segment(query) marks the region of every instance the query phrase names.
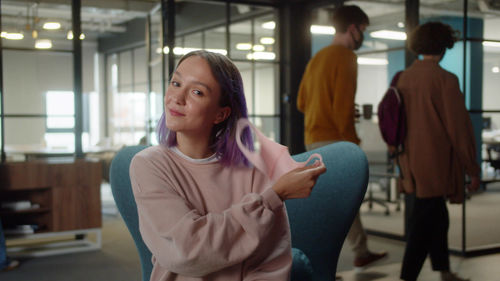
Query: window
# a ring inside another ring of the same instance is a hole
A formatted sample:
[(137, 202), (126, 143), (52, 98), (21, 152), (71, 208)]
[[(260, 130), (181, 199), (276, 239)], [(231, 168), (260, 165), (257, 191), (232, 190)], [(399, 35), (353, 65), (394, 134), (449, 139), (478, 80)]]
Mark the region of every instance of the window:
[[(47, 148), (74, 150), (74, 129), (75, 125), (74, 104), (74, 93), (70, 91), (47, 91), (45, 97), (46, 117), (46, 128), (43, 140)], [(99, 140), (99, 98), (96, 92), (83, 94), (83, 121), (82, 144), (83, 148), (87, 149), (91, 146), (95, 146)]]
[(73, 132), (74, 127), (75, 123), (74, 112), (74, 93), (67, 91), (50, 91), (46, 93), (46, 107), (47, 119), (46, 124), (47, 132)]

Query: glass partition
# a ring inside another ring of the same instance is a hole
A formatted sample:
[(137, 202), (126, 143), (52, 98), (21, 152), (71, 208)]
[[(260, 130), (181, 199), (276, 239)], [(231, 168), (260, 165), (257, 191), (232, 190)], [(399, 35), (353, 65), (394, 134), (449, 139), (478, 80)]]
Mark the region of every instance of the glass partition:
[(364, 202), (361, 207), (361, 215), (364, 226), (368, 231), (378, 233), (382, 232), (392, 237), (404, 237), (404, 205), (401, 197), (397, 190), (397, 173), (394, 162), (388, 157), (386, 144), (383, 140), (378, 127), (377, 108), (394, 75), (405, 68), (405, 51), (406, 37), (404, 20), (405, 10), (405, 1), (379, 1), (375, 3), (370, 1), (350, 1), (347, 3), (357, 5), (366, 12), (370, 20), (370, 24), (364, 33), (365, 39), (361, 48), (356, 52), (358, 56), (358, 78), (355, 102), (361, 116), (356, 123), (357, 133), (361, 140), (360, 146), (366, 154), (369, 162), (369, 179), (368, 190)]
[[(500, 21), (497, 7), (488, 1), (432, 1), (420, 1), (420, 23), (431, 21), (440, 21), (448, 24), (460, 32), (460, 39), (451, 50), (448, 50), (440, 65), (458, 77), (466, 106), (469, 111), (475, 132), (478, 155), (477, 161), (482, 165), (482, 186), (480, 192), (468, 194), (464, 205), (449, 204), (450, 227), (449, 232), (449, 245), (452, 252), (460, 254), (487, 253), (500, 247), (500, 234), (491, 228), (500, 209), (497, 196), (500, 186), (499, 163), (500, 143), (500, 105), (497, 92), (500, 81), (500, 35), (497, 26)], [(356, 103), (361, 115), (356, 125), (361, 141), (361, 148), (366, 152), (370, 166), (370, 176), (368, 190), (361, 211), (363, 223), (370, 233), (403, 240), (405, 222), (403, 197), (397, 193), (397, 169), (387, 156), (386, 146), (379, 133), (376, 113), (377, 107), (394, 74), (405, 68), (405, 28), (404, 23), (405, 1), (349, 1), (345, 4), (357, 4), (368, 14), (371, 23), (365, 34), (365, 41), (358, 53), (358, 81), (356, 97)], [(327, 32), (319, 33), (317, 28), (313, 35), (312, 48), (313, 54), (330, 43), (334, 35)], [(329, 23), (328, 14), (333, 7), (327, 6), (317, 9), (313, 14), (313, 24), (328, 27)], [(466, 15), (467, 30), (464, 30), (464, 19)]]

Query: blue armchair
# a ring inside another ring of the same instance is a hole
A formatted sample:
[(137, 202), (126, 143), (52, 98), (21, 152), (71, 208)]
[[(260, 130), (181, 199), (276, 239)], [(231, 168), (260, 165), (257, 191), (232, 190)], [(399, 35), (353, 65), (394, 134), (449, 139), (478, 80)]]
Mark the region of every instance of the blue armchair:
[[(351, 143), (345, 142), (338, 142), (312, 151), (292, 156), (297, 161), (305, 161), (312, 152), (320, 153), (327, 168), (327, 172), (320, 176), (310, 197), (306, 199), (286, 200), (286, 206), (291, 228), (293, 261), (292, 272), (292, 280), (303, 281), (320, 281), (335, 280), (336, 267), (339, 255), (345, 238), (365, 194), (368, 177), (368, 167), (366, 157), (359, 147)], [(131, 146), (120, 150), (112, 161), (110, 169), (110, 179), (113, 195), (117, 206), (134, 240), (140, 256), (143, 281), (148, 280), (152, 269), (151, 253), (143, 242), (139, 231), (137, 210), (131, 187), (129, 176), (129, 164), (135, 154), (145, 148), (145, 146)]]

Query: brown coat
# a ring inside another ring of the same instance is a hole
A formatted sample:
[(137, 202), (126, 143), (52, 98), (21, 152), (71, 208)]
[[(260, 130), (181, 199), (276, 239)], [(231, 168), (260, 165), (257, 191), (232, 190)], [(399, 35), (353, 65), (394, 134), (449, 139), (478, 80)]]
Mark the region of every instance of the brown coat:
[(480, 169), (476, 161), (475, 142), (471, 120), (465, 106), (463, 95), (460, 91), (457, 77), (453, 74), (440, 67), (438, 63), (427, 60), (417, 60), (406, 70), (401, 75), (397, 85), (403, 97), (407, 118), (407, 135), (404, 145), (404, 151), (400, 158), (401, 171), (403, 175), (402, 186), (404, 192), (411, 193), (416, 192), (418, 198), (445, 196), (449, 197), (451, 203), (462, 203), (464, 195), (464, 172), (471, 176), (478, 176)]

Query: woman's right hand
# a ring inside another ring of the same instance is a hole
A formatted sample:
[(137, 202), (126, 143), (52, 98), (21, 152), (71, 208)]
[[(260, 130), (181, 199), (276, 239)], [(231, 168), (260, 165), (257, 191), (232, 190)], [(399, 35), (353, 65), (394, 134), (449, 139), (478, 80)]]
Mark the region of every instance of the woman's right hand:
[(297, 168), (285, 174), (279, 178), (272, 188), (278, 195), (283, 201), (288, 199), (299, 198), (305, 198), (309, 196), (315, 184), (318, 177), (326, 171), (326, 168), (322, 162), (316, 161), (313, 165)]

